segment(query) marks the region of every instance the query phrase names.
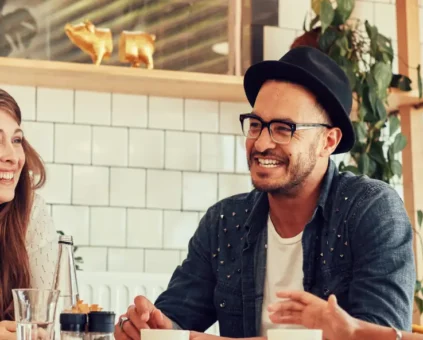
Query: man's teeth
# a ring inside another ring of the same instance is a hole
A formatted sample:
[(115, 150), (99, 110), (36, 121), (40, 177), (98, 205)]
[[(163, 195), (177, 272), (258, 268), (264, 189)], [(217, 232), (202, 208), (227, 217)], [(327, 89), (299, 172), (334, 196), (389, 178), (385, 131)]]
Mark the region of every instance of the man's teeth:
[(279, 161), (271, 159), (263, 159), (259, 158), (258, 161), (260, 165), (261, 166), (265, 167), (269, 167), (269, 168), (278, 166), (280, 163)]
[(14, 178), (14, 173), (12, 172), (0, 172), (0, 179), (3, 179), (10, 180)]

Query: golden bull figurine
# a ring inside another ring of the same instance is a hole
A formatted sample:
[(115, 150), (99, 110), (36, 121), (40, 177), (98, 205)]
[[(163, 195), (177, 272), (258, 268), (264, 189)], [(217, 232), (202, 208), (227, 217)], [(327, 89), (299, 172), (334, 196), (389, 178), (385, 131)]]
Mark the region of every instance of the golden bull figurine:
[(149, 34), (144, 32), (138, 31), (123, 31), (120, 36), (119, 45), (119, 60), (122, 62), (130, 62), (132, 67), (138, 67), (142, 64), (145, 64), (147, 69), (154, 69), (153, 55), (155, 50), (155, 44), (156, 36), (153, 34)]
[(110, 29), (106, 29), (96, 28), (94, 24), (90, 21), (86, 21), (77, 25), (65, 24), (65, 31), (70, 40), (83, 51), (91, 56), (92, 60), (95, 65), (100, 65), (103, 59), (109, 59), (113, 49), (112, 33)]

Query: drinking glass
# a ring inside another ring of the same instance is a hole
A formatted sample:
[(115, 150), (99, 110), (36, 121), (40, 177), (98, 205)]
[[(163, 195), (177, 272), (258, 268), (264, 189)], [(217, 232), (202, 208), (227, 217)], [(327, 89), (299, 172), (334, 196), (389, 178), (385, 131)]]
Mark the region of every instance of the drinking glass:
[(12, 289), (14, 305), (15, 320), (17, 324), (17, 340), (53, 340), (54, 336), (54, 326), (57, 303), (60, 291), (56, 290), (21, 289), (20, 289)]

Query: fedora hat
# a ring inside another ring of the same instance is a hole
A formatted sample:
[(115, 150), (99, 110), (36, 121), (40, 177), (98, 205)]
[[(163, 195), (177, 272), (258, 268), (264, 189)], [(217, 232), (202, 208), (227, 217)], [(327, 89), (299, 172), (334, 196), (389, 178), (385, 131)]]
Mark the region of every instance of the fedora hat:
[(350, 114), (352, 107), (352, 90), (345, 72), (326, 54), (315, 48), (304, 46), (300, 46), (290, 50), (279, 60), (269, 60), (260, 62), (249, 67), (244, 76), (244, 87), (247, 98), (252, 107), (253, 107), (260, 89), (265, 82), (269, 80), (275, 80), (286, 81), (303, 86), (316, 96), (318, 102), (326, 111), (332, 121), (334, 127), (338, 127), (342, 132), (342, 137), (334, 153), (335, 154), (347, 152), (352, 148), (355, 142), (355, 134), (350, 118)]

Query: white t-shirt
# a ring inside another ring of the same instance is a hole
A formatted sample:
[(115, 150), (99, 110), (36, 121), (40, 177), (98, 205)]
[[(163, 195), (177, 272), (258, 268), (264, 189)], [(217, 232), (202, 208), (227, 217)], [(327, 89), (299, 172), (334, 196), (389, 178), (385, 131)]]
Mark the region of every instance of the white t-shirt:
[(26, 236), (26, 248), (28, 253), (31, 284), (31, 288), (42, 289), (51, 289), (58, 255), (58, 236), (44, 200), (40, 196), (36, 194), (34, 200), (30, 219)]
[(304, 328), (303, 326), (293, 325), (285, 325), (273, 324), (268, 317), (269, 313), (267, 310), (268, 305), (281, 300), (276, 297), (276, 292), (283, 290), (303, 290), (303, 263), (302, 232), (294, 237), (290, 238), (283, 238), (278, 235), (269, 215), (268, 222), (268, 237), (267, 248), (266, 275), (264, 283), (264, 295), (262, 311), (261, 336), (267, 336), (267, 330), (274, 328)]

